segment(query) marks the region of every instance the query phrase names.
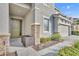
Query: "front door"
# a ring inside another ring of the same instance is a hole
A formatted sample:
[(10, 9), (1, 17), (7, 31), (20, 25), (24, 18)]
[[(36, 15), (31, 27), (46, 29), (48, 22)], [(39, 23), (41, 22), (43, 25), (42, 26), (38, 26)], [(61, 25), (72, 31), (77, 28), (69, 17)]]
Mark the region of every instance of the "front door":
[(10, 28), (11, 38), (17, 38), (21, 36), (22, 23), (22, 21), (20, 20), (15, 19), (11, 19), (10, 22)]

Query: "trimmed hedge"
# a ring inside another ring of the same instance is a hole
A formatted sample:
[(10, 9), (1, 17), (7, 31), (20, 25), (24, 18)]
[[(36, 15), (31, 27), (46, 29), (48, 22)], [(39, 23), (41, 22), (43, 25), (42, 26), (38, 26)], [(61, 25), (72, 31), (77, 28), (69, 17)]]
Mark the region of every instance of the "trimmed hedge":
[(79, 31), (72, 31), (72, 33), (71, 31), (72, 35), (79, 35)]
[(54, 33), (53, 35), (52, 33), (51, 39), (54, 40), (60, 40), (61, 38), (60, 34), (58, 33)]
[(58, 55), (63, 56), (79, 56), (79, 50), (77, 48), (71, 47), (66, 47), (62, 49), (61, 49), (58, 54)]
[(53, 34), (52, 33), (51, 37), (47, 37), (47, 38), (44, 37), (40, 38), (40, 42), (43, 43), (45, 43), (53, 40), (62, 41), (63, 41), (63, 40), (58, 32)]
[(45, 43), (51, 41), (51, 38), (49, 37), (45, 38), (40, 38), (40, 42), (43, 43)]
[(74, 47), (79, 49), (79, 41), (76, 41), (74, 45)]

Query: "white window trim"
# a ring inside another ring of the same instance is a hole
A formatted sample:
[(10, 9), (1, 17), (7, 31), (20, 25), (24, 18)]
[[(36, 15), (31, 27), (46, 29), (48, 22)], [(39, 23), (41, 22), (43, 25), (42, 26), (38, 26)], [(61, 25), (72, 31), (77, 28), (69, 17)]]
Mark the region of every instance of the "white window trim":
[(47, 3), (43, 3), (44, 6), (48, 7)]
[(38, 7), (35, 7), (35, 9), (40, 10)]
[[(44, 23), (43, 23), (43, 31), (44, 33), (49, 33), (50, 32), (50, 27), (49, 27), (49, 31), (46, 31), (44, 30)], [(43, 16), (43, 22), (44, 22), (44, 18), (47, 18), (49, 20), (49, 17), (46, 16)], [(49, 26), (51, 26), (49, 25)]]

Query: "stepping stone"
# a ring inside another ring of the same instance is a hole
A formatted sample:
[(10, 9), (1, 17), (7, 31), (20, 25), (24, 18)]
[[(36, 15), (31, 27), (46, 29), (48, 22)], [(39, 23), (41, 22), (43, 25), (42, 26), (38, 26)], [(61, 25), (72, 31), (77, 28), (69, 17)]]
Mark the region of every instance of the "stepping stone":
[(19, 56), (39, 56), (38, 52), (33, 49), (34, 48), (28, 47), (27, 49), (23, 49), (17, 50), (18, 57)]
[(17, 56), (16, 52), (15, 51), (13, 52), (6, 52), (6, 56)]
[(31, 47), (26, 47), (28, 48), (22, 47), (9, 47), (8, 50), (10, 52), (16, 51), (16, 54), (19, 56), (39, 56), (38, 52)]
[(5, 51), (0, 51), (0, 56), (5, 56)]

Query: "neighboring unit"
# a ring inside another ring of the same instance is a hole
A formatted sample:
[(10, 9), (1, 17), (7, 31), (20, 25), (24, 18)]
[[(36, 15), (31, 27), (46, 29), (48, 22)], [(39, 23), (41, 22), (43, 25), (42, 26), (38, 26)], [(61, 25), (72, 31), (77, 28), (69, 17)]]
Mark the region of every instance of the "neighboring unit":
[(79, 31), (79, 18), (73, 18), (73, 25), (72, 23), (73, 28), (72, 31)]
[(53, 33), (58, 32), (59, 32), (62, 37), (68, 36), (71, 35), (71, 30), (72, 18), (70, 17), (65, 16), (60, 13), (54, 6), (54, 4), (35, 4), (35, 23), (39, 23), (40, 25), (40, 37), (48, 37), (52, 35)]

